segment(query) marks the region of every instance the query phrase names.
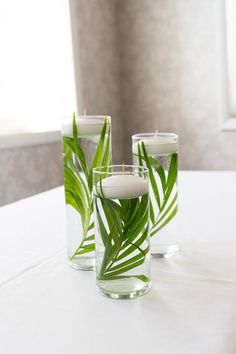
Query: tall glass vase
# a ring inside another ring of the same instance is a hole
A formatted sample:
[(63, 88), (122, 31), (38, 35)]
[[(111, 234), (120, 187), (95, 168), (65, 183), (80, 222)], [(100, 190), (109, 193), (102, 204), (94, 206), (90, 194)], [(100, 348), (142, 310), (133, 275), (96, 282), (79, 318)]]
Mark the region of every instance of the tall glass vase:
[(68, 258), (70, 263), (73, 268), (83, 270), (91, 270), (95, 269), (95, 255), (94, 232), (94, 215), (92, 194), (93, 180), (93, 169), (102, 165), (109, 166), (111, 163), (111, 119), (107, 116), (75, 116), (71, 119), (65, 120), (62, 125), (63, 160), (64, 164), (64, 181), (66, 209), (68, 245)]
[(151, 232), (150, 230), (151, 242), (151, 254), (160, 257), (169, 257), (175, 254), (179, 250), (178, 239), (178, 221), (177, 217), (178, 205), (178, 188), (177, 184), (178, 168), (178, 137), (176, 134), (162, 133), (148, 133), (144, 134), (137, 134), (132, 136), (133, 143), (132, 147), (133, 157), (133, 163), (138, 165), (145, 166), (149, 169), (151, 195), (150, 212)]

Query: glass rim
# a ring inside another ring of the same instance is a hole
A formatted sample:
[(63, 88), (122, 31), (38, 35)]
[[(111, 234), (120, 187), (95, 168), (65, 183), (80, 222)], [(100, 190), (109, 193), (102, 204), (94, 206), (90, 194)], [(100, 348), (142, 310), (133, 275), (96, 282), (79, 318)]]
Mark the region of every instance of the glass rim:
[[(127, 173), (130, 172), (131, 175), (133, 173), (131, 172), (135, 172), (135, 168), (136, 169), (138, 174), (140, 172), (148, 174), (149, 172), (148, 168), (144, 166), (135, 165), (123, 164), (119, 164), (117, 165), (102, 166), (94, 168), (93, 169), (93, 174), (102, 174), (111, 175), (120, 174), (124, 172), (125, 174), (129, 174)], [(120, 168), (120, 171), (108, 171), (109, 168)], [(122, 171), (127, 168), (131, 168), (133, 171)]]
[[(75, 119), (79, 119), (83, 120), (90, 119), (103, 119), (107, 118), (111, 119), (111, 116), (109, 115), (75, 115)], [(65, 119), (73, 119), (73, 114), (71, 115), (66, 115), (62, 116), (62, 120)]]
[(171, 138), (178, 139), (178, 135), (175, 133), (168, 133), (170, 132), (163, 133), (154, 132), (150, 133), (142, 133), (134, 134), (132, 135), (132, 139), (135, 138), (140, 138), (149, 136), (158, 137), (158, 136), (161, 137)]

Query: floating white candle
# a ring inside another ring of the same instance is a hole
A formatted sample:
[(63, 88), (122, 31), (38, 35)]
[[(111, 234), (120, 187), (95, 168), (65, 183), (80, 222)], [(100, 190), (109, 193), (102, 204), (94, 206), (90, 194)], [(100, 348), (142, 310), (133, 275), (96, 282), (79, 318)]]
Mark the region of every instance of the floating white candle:
[(133, 153), (137, 154), (138, 152), (138, 143), (144, 142), (145, 147), (148, 155), (166, 155), (174, 153), (178, 151), (178, 144), (174, 139), (158, 136), (149, 136), (151, 137), (146, 137), (142, 139), (138, 142), (133, 145)]
[[(115, 175), (106, 178), (101, 181), (102, 185), (102, 190), (104, 198), (113, 199), (122, 199), (135, 198), (143, 195), (148, 193), (148, 181), (138, 176), (131, 175), (125, 174)], [(102, 195), (99, 181), (97, 184), (97, 192)]]
[[(85, 118), (76, 118), (76, 123), (78, 132), (78, 136), (97, 135), (101, 133), (103, 126), (104, 122), (104, 118), (103, 116), (99, 116), (92, 118), (86, 118), (86, 116), (83, 117)], [(67, 136), (72, 137), (73, 133), (72, 121), (73, 120), (62, 123), (62, 127), (61, 131), (63, 136)]]

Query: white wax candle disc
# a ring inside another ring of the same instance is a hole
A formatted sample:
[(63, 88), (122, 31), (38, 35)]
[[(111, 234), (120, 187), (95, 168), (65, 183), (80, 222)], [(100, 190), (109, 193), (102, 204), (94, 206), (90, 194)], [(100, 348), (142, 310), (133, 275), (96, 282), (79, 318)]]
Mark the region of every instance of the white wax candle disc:
[[(120, 175), (116, 175), (108, 177), (102, 180), (102, 190), (104, 198), (115, 199), (125, 199), (138, 197), (148, 193), (148, 181), (138, 176), (124, 174)], [(97, 185), (97, 190), (98, 194), (101, 194), (100, 183), (99, 181)]]
[[(161, 137), (149, 137), (142, 139), (139, 143), (142, 141), (144, 144), (148, 155), (166, 155), (174, 153), (178, 151), (178, 146), (177, 142), (171, 139), (165, 139)], [(137, 154), (138, 152), (138, 143), (133, 144), (133, 153)]]
[[(88, 119), (84, 118), (86, 119), (76, 119), (76, 123), (78, 132), (78, 136), (95, 135), (97, 135), (101, 133), (103, 127), (104, 121), (100, 119), (94, 118)], [(62, 126), (62, 135), (72, 137), (73, 135), (73, 131), (72, 122), (67, 122), (69, 123), (63, 123)]]

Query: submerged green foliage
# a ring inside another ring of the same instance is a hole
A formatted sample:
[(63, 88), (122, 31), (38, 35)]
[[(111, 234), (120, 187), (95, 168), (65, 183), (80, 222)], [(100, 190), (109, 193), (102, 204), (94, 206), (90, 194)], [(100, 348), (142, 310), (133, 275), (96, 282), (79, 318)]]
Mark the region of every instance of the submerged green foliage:
[(102, 280), (112, 280), (131, 277), (135, 277), (145, 282), (149, 281), (148, 277), (142, 274), (128, 275), (127, 272), (141, 265), (145, 262), (147, 253), (149, 250), (149, 196), (147, 194), (137, 198), (118, 200), (116, 201), (102, 197), (95, 197), (95, 214), (98, 225), (97, 225), (102, 241), (104, 249), (103, 257), (99, 272), (97, 276)]
[[(156, 206), (154, 205), (153, 201), (150, 201), (150, 207), (151, 231), (150, 236), (154, 236), (156, 234), (173, 219), (177, 212), (177, 190), (173, 193), (175, 189), (177, 182), (178, 160), (177, 153), (172, 153), (170, 156), (170, 162), (169, 167), (167, 173), (160, 162), (153, 156), (148, 155), (145, 146), (142, 141), (138, 143), (138, 155), (134, 155), (138, 157), (140, 167), (141, 166), (146, 166), (149, 170), (150, 183), (152, 188)], [(159, 210), (156, 214), (155, 210)]]
[[(76, 124), (75, 115), (74, 113), (72, 122), (73, 128), (73, 137), (64, 136), (62, 137), (64, 157), (64, 179), (66, 204), (70, 205), (80, 214), (82, 223), (83, 233), (81, 241), (71, 258), (71, 260), (78, 255), (94, 251), (95, 247), (94, 240), (94, 235), (93, 231), (94, 227), (94, 223), (92, 220), (93, 211), (92, 188), (92, 174), (93, 168), (105, 165), (111, 165), (110, 143), (111, 145), (110, 136), (110, 119), (105, 117), (103, 126), (98, 144), (90, 167), (86, 160), (85, 153), (82, 148), (79, 139), (79, 132)], [(80, 167), (81, 171), (79, 171), (78, 166)]]

